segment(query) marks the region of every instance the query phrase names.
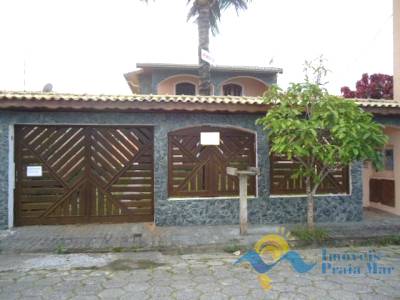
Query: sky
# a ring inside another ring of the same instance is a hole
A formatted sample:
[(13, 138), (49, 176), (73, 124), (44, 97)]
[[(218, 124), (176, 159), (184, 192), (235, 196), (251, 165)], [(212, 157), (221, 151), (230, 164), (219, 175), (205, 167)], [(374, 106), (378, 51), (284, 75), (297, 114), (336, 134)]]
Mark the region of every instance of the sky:
[[(55, 92), (107, 94), (129, 94), (130, 90), (122, 74), (135, 70), (137, 62), (197, 63), (197, 25), (192, 21), (186, 22), (188, 8), (186, 0), (157, 0), (148, 4), (135, 0), (0, 0), (0, 90), (17, 90), (40, 91), (46, 83), (51, 83)], [(220, 34), (210, 39), (210, 51), (217, 65), (240, 65), (265, 67), (270, 66), (283, 68), (283, 73), (278, 78), (278, 84), (284, 88), (291, 82), (301, 82), (304, 77), (303, 69), (304, 61), (323, 55), (326, 60), (325, 65), (329, 70), (327, 88), (333, 94), (340, 94), (340, 87), (346, 85), (352, 88), (363, 73), (378, 73), (393, 74), (393, 49), (392, 0), (253, 0), (248, 9), (237, 14), (233, 9), (223, 13), (220, 25)]]

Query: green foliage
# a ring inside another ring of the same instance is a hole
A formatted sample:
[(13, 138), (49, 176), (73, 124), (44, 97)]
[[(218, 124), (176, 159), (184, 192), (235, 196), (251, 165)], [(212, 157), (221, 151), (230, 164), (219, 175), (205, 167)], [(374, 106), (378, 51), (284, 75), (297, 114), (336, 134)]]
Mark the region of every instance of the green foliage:
[(303, 227), (297, 227), (292, 230), (291, 229), (291, 234), (298, 239), (308, 243), (319, 243), (319, 244), (329, 239), (329, 236), (328, 231), (322, 228), (315, 228), (311, 229)]
[(112, 252), (118, 253), (123, 252), (124, 249), (121, 247), (114, 247), (113, 249), (112, 247)]
[(324, 64), (327, 60), (321, 54), (320, 56), (314, 59), (305, 61), (303, 71), (305, 75), (305, 82), (312, 82), (318, 85), (323, 85), (327, 83), (329, 82), (322, 82), (322, 81), (327, 75), (329, 71), (325, 66)]
[(199, 15), (201, 7), (205, 5), (209, 8), (209, 19), (211, 31), (214, 36), (219, 32), (218, 23), (221, 18), (221, 12), (231, 7), (234, 7), (237, 13), (241, 10), (247, 10), (247, 4), (252, 0), (219, 0), (215, 1), (207, 0), (187, 0), (188, 3), (192, 3), (191, 7), (188, 14), (188, 20), (195, 17), (196, 21)]
[(60, 244), (58, 245), (57, 246), (55, 250), (56, 254), (62, 255), (60, 254), (66, 254), (67, 252), (67, 250), (64, 245)]
[[(214, 36), (219, 32), (218, 23), (221, 18), (221, 12), (231, 7), (235, 8), (237, 14), (241, 10), (247, 10), (248, 4), (252, 0), (186, 0), (187, 4), (191, 4), (191, 6), (188, 13), (187, 20), (189, 20), (193, 18), (197, 21), (200, 13), (200, 9), (205, 6), (208, 7), (209, 13), (209, 21), (211, 30)], [(150, 1), (148, 0), (140, 0), (147, 3)]]
[(381, 239), (378, 239), (377, 244), (380, 246), (396, 245), (400, 245), (400, 235), (393, 235), (391, 236), (387, 236)]
[(383, 166), (379, 151), (387, 141), (387, 137), (383, 134), (382, 126), (374, 122), (372, 115), (365, 112), (354, 102), (330, 95), (317, 84), (307, 83), (293, 84), (285, 91), (276, 86), (272, 86), (264, 95), (265, 103), (271, 106), (266, 116), (257, 120), (257, 124), (262, 126), (270, 139), (270, 151), (279, 154), (285, 155), (300, 162), (301, 166), (294, 176), (300, 176), (309, 177), (314, 184), (313, 191), (315, 192), (318, 185), (331, 169), (344, 165), (348, 165), (356, 161), (371, 160), (374, 166), (379, 169)]
[(240, 244), (235, 242), (231, 242), (223, 247), (223, 251), (229, 253), (233, 253), (237, 251), (245, 252), (247, 250), (245, 246), (241, 245)]

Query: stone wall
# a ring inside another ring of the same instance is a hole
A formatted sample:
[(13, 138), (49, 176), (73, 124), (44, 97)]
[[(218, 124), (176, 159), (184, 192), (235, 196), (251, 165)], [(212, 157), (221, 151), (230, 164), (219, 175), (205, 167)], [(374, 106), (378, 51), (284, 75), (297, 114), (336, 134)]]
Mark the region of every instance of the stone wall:
[[(201, 125), (235, 126), (256, 132), (257, 138), (257, 159), (261, 174), (258, 178), (258, 197), (249, 200), (249, 221), (254, 224), (269, 223), (287, 223), (304, 222), (306, 217), (306, 197), (269, 197), (269, 165), (267, 140), (260, 128), (255, 125), (255, 120), (260, 116), (247, 114), (210, 114), (188, 113), (113, 113), (53, 112), (17, 112), (1, 111), (0, 119), (0, 228), (6, 228), (8, 221), (8, 156), (9, 146), (8, 135), (9, 125), (18, 124), (61, 124), (134, 125), (153, 125), (155, 138), (155, 221), (157, 225), (229, 224), (239, 223), (239, 199), (207, 199), (173, 200), (168, 199), (167, 188), (168, 173), (167, 166), (167, 133), (180, 128)], [(327, 196), (319, 197), (316, 202), (316, 221), (356, 221), (362, 219), (362, 195), (361, 164), (355, 164), (351, 169), (352, 190), (350, 196)]]
[(9, 138), (8, 133), (9, 127), (6, 122), (1, 122), (4, 120), (1, 120), (0, 129), (0, 189), (0, 229), (5, 229), (8, 225), (8, 184), (9, 180), (8, 179), (8, 167), (9, 155), (8, 157)]

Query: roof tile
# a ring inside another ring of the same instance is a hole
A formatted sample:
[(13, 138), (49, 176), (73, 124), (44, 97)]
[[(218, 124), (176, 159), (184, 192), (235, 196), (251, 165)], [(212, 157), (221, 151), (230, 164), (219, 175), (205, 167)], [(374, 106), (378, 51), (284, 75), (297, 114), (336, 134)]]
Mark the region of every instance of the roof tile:
[[(213, 104), (226, 105), (253, 106), (265, 106), (261, 97), (247, 97), (225, 96), (197, 96), (175, 95), (99, 95), (81, 94), (59, 93), (26, 92), (6, 91), (0, 92), (0, 101), (8, 100), (18, 103), (18, 101), (51, 101), (90, 102), (115, 102), (158, 103), (175, 103), (198, 104)], [(400, 101), (390, 100), (362, 99), (349, 99), (350, 101), (354, 101), (364, 108), (383, 108), (388, 109), (393, 108), (400, 109)]]

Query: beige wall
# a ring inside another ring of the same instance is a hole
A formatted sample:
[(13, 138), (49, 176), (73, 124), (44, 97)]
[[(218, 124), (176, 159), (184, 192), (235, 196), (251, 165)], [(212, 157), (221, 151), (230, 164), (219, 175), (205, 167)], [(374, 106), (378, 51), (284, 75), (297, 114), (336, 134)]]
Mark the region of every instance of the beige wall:
[(393, 0), (393, 18), (394, 46), (394, 99), (399, 100), (400, 102), (400, 0)]
[[(387, 127), (384, 131), (388, 135), (389, 139), (388, 145), (394, 148), (394, 172), (386, 171), (376, 172), (369, 163), (363, 170), (363, 206), (370, 206), (376, 208), (399, 215), (400, 215), (400, 128)], [(376, 178), (395, 179), (395, 208), (376, 203), (370, 203), (369, 198), (369, 180), (372, 178)]]
[(195, 84), (196, 88), (196, 95), (197, 93), (199, 84), (199, 80), (197, 76), (191, 75), (176, 75), (178, 76), (173, 76), (166, 79), (162, 81), (158, 84), (157, 90), (157, 94), (162, 95), (175, 95), (175, 88), (176, 84), (184, 82), (187, 82)]
[[(244, 96), (262, 96), (266, 89), (267, 89), (267, 85), (260, 81), (256, 79), (249, 77), (236, 77), (226, 81), (222, 83), (220, 92), (222, 95), (222, 86), (226, 84), (233, 83), (237, 84), (242, 86)], [(198, 88), (200, 81), (198, 77), (193, 75), (177, 75), (168, 78), (160, 82), (157, 87), (157, 94), (162, 95), (175, 95), (175, 88), (176, 84), (184, 82), (188, 82), (192, 83), (196, 85), (196, 95), (198, 92)], [(214, 93), (212, 85), (212, 96)]]
[[(221, 89), (222, 89), (223, 85), (231, 83), (237, 84), (242, 86), (242, 90), (243, 96), (254, 96), (252, 97), (262, 96), (267, 88), (267, 85), (256, 79), (254, 79), (250, 77), (235, 77), (237, 78), (233, 78), (226, 81), (221, 85)], [(221, 90), (221, 95), (222, 93), (223, 95), (223, 90)]]

